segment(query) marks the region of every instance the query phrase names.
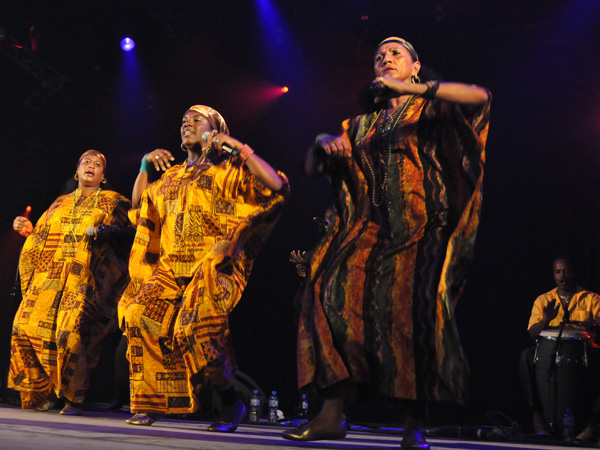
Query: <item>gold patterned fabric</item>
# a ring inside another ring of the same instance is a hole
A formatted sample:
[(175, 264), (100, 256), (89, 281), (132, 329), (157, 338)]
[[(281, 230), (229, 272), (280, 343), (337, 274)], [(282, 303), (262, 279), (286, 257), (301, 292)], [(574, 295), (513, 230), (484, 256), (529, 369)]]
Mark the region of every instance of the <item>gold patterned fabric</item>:
[(22, 408), (30, 408), (47, 400), (51, 392), (74, 403), (82, 403), (88, 388), (89, 374), (99, 360), (102, 339), (110, 332), (117, 329), (117, 304), (128, 282), (127, 267), (128, 248), (116, 245), (111, 239), (95, 240), (86, 234), (87, 227), (101, 225), (129, 227), (128, 211), (131, 205), (126, 198), (113, 191), (101, 190), (82, 197), (77, 191), (58, 198), (42, 216), (23, 246), (19, 267), (23, 298), (14, 320), (11, 343), (11, 358), (8, 386), (21, 392)]
[(132, 211), (131, 218), (137, 222), (137, 232), (130, 258), (131, 281), (119, 305), (121, 326), (128, 339), (128, 357), (130, 365), (131, 412), (183, 413), (196, 411), (198, 407), (195, 390), (207, 386), (225, 388), (231, 384), (235, 367), (228, 325), (228, 315), (240, 299), (258, 252), (278, 219), (288, 192), (287, 178), (280, 173), (285, 185), (280, 192), (274, 193), (257, 181), (240, 159), (226, 159), (217, 165), (173, 166), (143, 192), (140, 211)]
[(343, 124), (343, 133), (352, 145), (352, 159), (330, 158), (320, 154), (332, 186), (337, 217), (324, 239), (318, 244), (310, 261), (310, 276), (303, 293), (299, 322), (297, 363), (300, 388), (311, 385), (319, 389), (326, 389), (346, 380), (371, 386), (374, 392), (386, 397), (415, 400), (464, 400), (468, 373), (454, 318), (454, 307), (461, 293), (472, 257), (480, 210), (484, 159), (489, 120), (489, 102), (467, 116), (459, 106), (440, 101), (413, 97), (390, 117), (383, 111), (348, 119)]

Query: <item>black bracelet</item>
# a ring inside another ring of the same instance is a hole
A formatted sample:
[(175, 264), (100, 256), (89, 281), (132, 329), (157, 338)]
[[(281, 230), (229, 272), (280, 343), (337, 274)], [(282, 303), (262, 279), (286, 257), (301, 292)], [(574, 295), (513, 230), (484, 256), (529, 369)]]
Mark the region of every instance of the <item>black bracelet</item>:
[(432, 100), (436, 98), (437, 91), (439, 87), (440, 82), (436, 80), (432, 80), (425, 83), (427, 87), (426, 91), (422, 94), (420, 95), (424, 98), (427, 99)]

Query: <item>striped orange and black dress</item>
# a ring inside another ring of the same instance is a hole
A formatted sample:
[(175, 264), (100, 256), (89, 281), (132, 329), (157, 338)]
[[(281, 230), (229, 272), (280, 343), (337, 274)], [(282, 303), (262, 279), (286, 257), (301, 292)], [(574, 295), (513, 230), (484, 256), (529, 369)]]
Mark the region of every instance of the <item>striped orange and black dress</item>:
[(455, 322), (454, 308), (464, 285), (479, 222), (483, 168), (489, 118), (489, 102), (467, 116), (458, 105), (411, 96), (391, 117), (383, 111), (363, 115), (344, 121), (342, 129), (352, 144), (352, 157), (329, 159), (315, 147), (315, 155), (322, 158), (332, 187), (336, 211), (335, 223), (317, 246), (311, 259), (309, 280), (304, 289), (299, 321), (297, 362), (300, 388), (310, 385), (322, 390), (346, 380), (359, 384), (369, 384), (377, 393), (390, 398), (420, 400), (464, 400), (468, 373)]

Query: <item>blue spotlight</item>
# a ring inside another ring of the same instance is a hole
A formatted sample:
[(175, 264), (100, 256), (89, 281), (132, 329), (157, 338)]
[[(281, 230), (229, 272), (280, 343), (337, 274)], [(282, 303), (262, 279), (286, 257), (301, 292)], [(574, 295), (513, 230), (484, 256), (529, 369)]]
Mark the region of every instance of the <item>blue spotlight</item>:
[[(266, 62), (272, 73), (280, 78), (279, 82), (290, 82), (301, 73), (303, 73), (303, 64), (300, 57), (301, 56), (291, 28), (287, 23), (284, 16), (280, 12), (276, 4), (276, 0), (257, 0), (255, 4), (256, 8), (257, 19), (259, 24), (260, 36)], [(286, 61), (285, 65), (281, 65), (280, 61)]]
[(126, 52), (129, 52), (133, 50), (135, 46), (135, 44), (134, 40), (128, 37), (125, 37), (120, 43), (121, 49)]

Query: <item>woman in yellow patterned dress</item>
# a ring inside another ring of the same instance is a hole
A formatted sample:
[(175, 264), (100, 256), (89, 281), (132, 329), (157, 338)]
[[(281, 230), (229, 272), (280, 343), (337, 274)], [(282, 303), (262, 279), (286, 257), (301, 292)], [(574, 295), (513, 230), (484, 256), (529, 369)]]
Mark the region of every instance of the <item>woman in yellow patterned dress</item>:
[[(286, 177), (256, 155), (250, 147), (229, 136), (226, 123), (218, 112), (206, 106), (194, 105), (184, 114), (181, 127), (182, 148), (188, 155), (186, 162), (171, 167), (172, 153), (161, 148), (145, 155), (133, 192), (132, 219), (138, 226), (130, 258), (131, 282), (118, 306), (121, 325), (128, 339), (128, 358), (130, 365), (130, 406), (135, 415), (126, 422), (135, 425), (150, 425), (162, 414), (195, 412), (198, 408), (197, 391), (209, 386), (219, 393), (223, 407), (219, 419), (209, 427), (209, 431), (234, 432), (245, 410), (233, 387), (233, 376), (236, 369), (228, 325), (228, 315), (240, 300), (258, 251), (277, 221), (289, 189)], [(165, 172), (157, 182), (148, 184), (147, 166), (152, 163)]]
[(23, 407), (46, 411), (52, 408), (57, 398), (64, 398), (66, 404), (61, 414), (81, 414), (91, 370), (98, 364), (102, 340), (109, 332), (118, 330), (116, 308), (120, 297), (128, 282), (127, 267), (128, 246), (105, 236), (102, 227), (127, 228), (130, 224), (127, 213), (130, 207), (130, 201), (116, 192), (102, 189), (107, 159), (97, 150), (88, 150), (80, 158), (75, 177), (79, 186), (74, 192), (59, 197), (41, 217), (34, 228), (29, 219), (21, 216), (15, 219), (13, 226), (16, 231), (28, 237), (24, 244), (19, 264), (19, 269), (23, 298), (13, 323), (11, 358), (8, 386), (20, 392)]

